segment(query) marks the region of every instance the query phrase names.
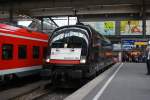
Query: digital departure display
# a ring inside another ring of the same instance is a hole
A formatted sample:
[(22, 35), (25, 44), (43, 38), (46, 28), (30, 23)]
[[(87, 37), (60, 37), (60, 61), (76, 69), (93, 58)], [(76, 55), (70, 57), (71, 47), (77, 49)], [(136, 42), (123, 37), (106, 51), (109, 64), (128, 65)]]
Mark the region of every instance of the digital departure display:
[(148, 45), (148, 41), (144, 40), (135, 40), (137, 39), (134, 40), (130, 39), (132, 40), (128, 39), (124, 39), (126, 40), (122, 40), (122, 50), (131, 50), (137, 47), (145, 46)]

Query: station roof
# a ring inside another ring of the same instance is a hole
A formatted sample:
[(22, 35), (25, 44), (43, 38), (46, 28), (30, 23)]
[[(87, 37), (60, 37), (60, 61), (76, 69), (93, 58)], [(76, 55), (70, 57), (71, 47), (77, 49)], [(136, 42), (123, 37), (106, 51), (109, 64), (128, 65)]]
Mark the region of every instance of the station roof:
[(150, 11), (150, 1), (148, 0), (39, 0), (41, 1), (37, 0), (0, 0), (0, 8), (1, 12), (0, 14), (4, 14), (4, 11), (8, 11), (8, 10), (13, 8), (16, 13), (23, 13), (27, 14), (31, 16), (48, 16), (67, 15), (74, 15), (75, 12), (75, 10), (78, 15), (95, 14), (109, 14), (132, 13), (139, 13), (144, 11), (149, 13)]

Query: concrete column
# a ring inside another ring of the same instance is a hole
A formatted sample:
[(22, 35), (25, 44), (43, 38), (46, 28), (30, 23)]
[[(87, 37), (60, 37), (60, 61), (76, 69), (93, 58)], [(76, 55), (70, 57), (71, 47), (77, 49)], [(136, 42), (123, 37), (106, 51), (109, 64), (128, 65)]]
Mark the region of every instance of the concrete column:
[(145, 19), (141, 20), (143, 21), (143, 27), (142, 25), (143, 31), (143, 36), (146, 37), (146, 20)]
[(70, 21), (70, 17), (68, 15), (67, 19), (68, 17), (68, 26), (70, 24), (69, 21)]
[(146, 11), (145, 4), (145, 0), (142, 0), (142, 5), (141, 9), (142, 15), (143, 27), (142, 25), (143, 31), (144, 38), (146, 35)]
[(40, 18), (41, 22), (41, 29), (43, 32), (43, 18)]
[(9, 12), (9, 22), (12, 23), (13, 21), (13, 5), (10, 5)]
[(115, 29), (116, 33), (115, 35), (120, 35), (120, 21), (116, 21), (116, 25)]

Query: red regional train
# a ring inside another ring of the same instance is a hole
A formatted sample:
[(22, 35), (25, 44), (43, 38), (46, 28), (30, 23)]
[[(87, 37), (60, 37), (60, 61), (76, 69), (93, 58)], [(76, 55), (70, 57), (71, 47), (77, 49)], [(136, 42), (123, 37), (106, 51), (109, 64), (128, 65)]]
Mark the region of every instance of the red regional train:
[(0, 24), (0, 76), (1, 80), (4, 80), (6, 78), (13, 78), (13, 76), (18, 76), (20, 77), (31, 74), (31, 73), (38, 72), (38, 70), (42, 69), (42, 63), (43, 59), (46, 54), (45, 53), (47, 49), (48, 39), (48, 35), (43, 33), (39, 32), (32, 31), (26, 28), (21, 27), (17, 27), (10, 25), (4, 24)]

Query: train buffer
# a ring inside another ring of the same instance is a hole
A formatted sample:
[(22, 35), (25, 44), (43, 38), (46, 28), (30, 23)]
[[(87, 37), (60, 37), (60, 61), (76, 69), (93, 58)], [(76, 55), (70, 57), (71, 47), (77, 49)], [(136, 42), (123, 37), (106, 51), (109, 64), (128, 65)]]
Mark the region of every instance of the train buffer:
[(64, 99), (67, 100), (149, 100), (150, 98), (150, 76), (146, 75), (146, 64), (144, 63), (118, 63), (113, 66), (113, 67), (106, 71), (105, 72), (94, 79), (66, 98)]

